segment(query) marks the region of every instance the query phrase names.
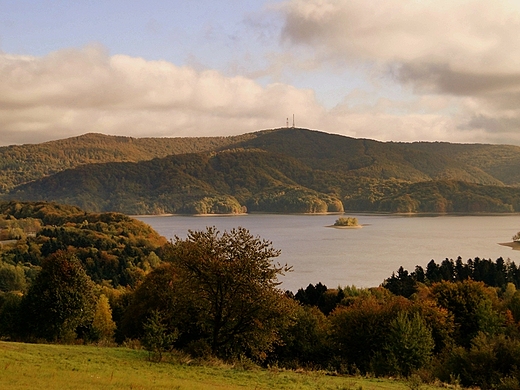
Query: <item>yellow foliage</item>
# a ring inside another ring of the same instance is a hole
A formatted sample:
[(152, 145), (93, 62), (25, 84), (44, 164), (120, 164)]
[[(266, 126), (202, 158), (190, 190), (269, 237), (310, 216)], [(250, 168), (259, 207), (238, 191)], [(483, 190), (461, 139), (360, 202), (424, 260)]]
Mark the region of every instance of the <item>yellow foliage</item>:
[(95, 330), (99, 333), (100, 339), (105, 340), (109, 340), (113, 338), (114, 332), (116, 328), (116, 325), (112, 318), (112, 310), (111, 310), (108, 298), (103, 294), (101, 294), (98, 300), (96, 307), (93, 321), (92, 325)]

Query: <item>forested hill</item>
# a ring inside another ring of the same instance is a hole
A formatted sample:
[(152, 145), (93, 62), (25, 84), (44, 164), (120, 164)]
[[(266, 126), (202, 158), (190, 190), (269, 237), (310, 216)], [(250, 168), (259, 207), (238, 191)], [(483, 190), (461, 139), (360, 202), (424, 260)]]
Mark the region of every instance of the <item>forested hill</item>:
[(114, 162), (134, 162), (148, 160), (158, 157), (165, 157), (169, 155), (198, 152), (219, 149), (246, 140), (254, 135), (249, 134), (233, 137), (204, 137), (174, 138), (136, 138), (89, 133), (81, 136), (37, 144), (13, 145), (0, 148), (0, 193), (4, 193), (17, 185), (84, 164)]
[(256, 133), (256, 137), (240, 142), (237, 146), (248, 148), (257, 148), (290, 156), (298, 159), (312, 168), (330, 171), (347, 171), (352, 175), (382, 179), (399, 179), (414, 182), (428, 180), (449, 180), (464, 181), (482, 184), (509, 185), (520, 185), (520, 147), (508, 145), (468, 144), (456, 144), (441, 142), (422, 142), (408, 143), (382, 142), (366, 139), (360, 139), (314, 131), (290, 128)]
[[(31, 173), (24, 180), (38, 179), (15, 187), (4, 198), (24, 200), (49, 200), (76, 205), (90, 211), (115, 211), (132, 214), (145, 213), (237, 213), (245, 211), (282, 212), (373, 211), (398, 212), (520, 212), (520, 147), (504, 145), (378, 142), (301, 129), (284, 128), (258, 132), (235, 137), (205, 138), (138, 139), (91, 134), (81, 137), (31, 146), (7, 147), (25, 152), (25, 159), (16, 161), (20, 166), (18, 171), (5, 169), (3, 174), (12, 176), (17, 172)], [(64, 158), (62, 165), (71, 165), (71, 169), (58, 168), (60, 156)], [(0, 167), (8, 164), (0, 154)], [(46, 157), (52, 162), (52, 169), (45, 165)], [(87, 164), (92, 161), (103, 162), (105, 158), (113, 162)], [(9, 189), (14, 184), (13, 180), (4, 185)]]

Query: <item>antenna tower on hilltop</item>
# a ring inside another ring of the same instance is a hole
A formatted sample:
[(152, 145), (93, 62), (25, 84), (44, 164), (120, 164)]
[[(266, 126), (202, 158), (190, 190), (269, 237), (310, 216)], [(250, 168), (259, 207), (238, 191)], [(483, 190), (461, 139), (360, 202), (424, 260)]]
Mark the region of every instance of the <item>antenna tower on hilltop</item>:
[(293, 113), (292, 129), (293, 128), (295, 128), (295, 117)]

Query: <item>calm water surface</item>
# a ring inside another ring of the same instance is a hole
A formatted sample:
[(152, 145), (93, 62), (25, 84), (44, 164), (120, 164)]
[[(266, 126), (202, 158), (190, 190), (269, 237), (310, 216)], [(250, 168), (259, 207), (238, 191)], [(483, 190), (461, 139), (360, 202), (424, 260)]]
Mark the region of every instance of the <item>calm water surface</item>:
[(169, 240), (175, 236), (185, 238), (188, 230), (201, 230), (208, 226), (215, 226), (220, 232), (240, 226), (246, 228), (254, 235), (273, 242), (273, 247), (283, 252), (275, 261), (293, 266), (294, 271), (281, 278), (282, 288), (294, 291), (309, 284), (321, 282), (330, 287), (353, 285), (360, 287), (377, 286), (401, 266), (412, 272), (417, 264), (425, 267), (432, 258), (438, 263), (444, 259), (462, 257), (464, 261), (477, 257), (495, 260), (499, 257), (508, 258), (520, 266), (520, 252), (497, 244), (511, 241), (511, 237), (520, 230), (520, 215), (464, 216), (407, 216), (385, 215), (354, 215), (364, 227), (360, 229), (337, 229), (328, 227), (339, 217), (334, 215), (288, 215), (252, 214), (240, 216), (137, 216)]

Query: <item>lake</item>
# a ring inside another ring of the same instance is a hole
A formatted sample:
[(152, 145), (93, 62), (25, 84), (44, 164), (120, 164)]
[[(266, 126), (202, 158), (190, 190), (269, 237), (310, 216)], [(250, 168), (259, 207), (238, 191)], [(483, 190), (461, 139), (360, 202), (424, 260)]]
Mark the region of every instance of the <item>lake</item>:
[(425, 216), (357, 214), (347, 214), (357, 218), (360, 224), (365, 225), (360, 229), (337, 229), (329, 227), (337, 220), (338, 215), (294, 215), (250, 214), (237, 216), (142, 216), (134, 217), (148, 224), (160, 234), (171, 240), (174, 236), (185, 238), (188, 230), (203, 230), (207, 226), (215, 226), (220, 232), (240, 226), (246, 228), (254, 235), (272, 242), (274, 248), (281, 250), (281, 255), (274, 261), (293, 266), (293, 271), (280, 279), (282, 283), (281, 288), (296, 292), (298, 288), (320, 282), (330, 287), (353, 285), (360, 287), (371, 287), (379, 285), (402, 265), (406, 269), (413, 271), (416, 265), (426, 266), (432, 258), (438, 263), (447, 258), (455, 259), (460, 255), (464, 261), (477, 257), (495, 260), (499, 257), (510, 259), (520, 265), (520, 252), (498, 244), (511, 241), (512, 236), (520, 230), (520, 215), (455, 215)]

